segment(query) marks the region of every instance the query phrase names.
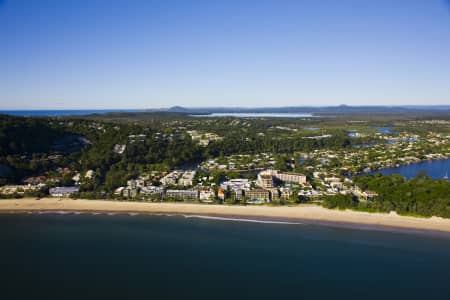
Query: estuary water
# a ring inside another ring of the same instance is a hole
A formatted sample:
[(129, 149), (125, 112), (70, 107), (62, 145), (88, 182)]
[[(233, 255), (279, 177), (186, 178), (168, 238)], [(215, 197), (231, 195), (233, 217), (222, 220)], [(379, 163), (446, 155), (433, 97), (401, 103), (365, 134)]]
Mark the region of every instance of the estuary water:
[(190, 115), (193, 117), (228, 117), (249, 118), (258, 118), (262, 117), (267, 118), (298, 118), (313, 117), (313, 115), (308, 113), (212, 113), (210, 114), (202, 114)]
[(217, 219), (186, 218), (182, 216), (55, 214), (0, 214), (0, 276), (2, 299), (447, 299), (450, 294), (450, 238), (405, 233), (338, 228), (311, 224), (270, 224)]
[(380, 173), (384, 175), (399, 174), (409, 179), (414, 177), (420, 172), (425, 171), (431, 178), (436, 179), (443, 179), (446, 174), (450, 174), (450, 159), (446, 159), (442, 160), (435, 160), (425, 161), (417, 163), (396, 167), (381, 169), (374, 173)]

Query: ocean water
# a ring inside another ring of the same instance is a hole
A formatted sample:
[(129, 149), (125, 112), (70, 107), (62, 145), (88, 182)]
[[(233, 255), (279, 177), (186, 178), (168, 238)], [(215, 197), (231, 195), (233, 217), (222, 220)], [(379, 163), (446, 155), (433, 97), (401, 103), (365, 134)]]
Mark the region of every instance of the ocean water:
[(101, 114), (115, 112), (138, 112), (143, 110), (131, 109), (99, 109), (97, 110), (0, 110), (0, 114), (4, 114), (16, 116), (45, 116), (52, 117), (61, 116), (82, 115), (97, 114)]
[(431, 178), (436, 179), (442, 179), (446, 174), (450, 176), (450, 159), (446, 159), (442, 160), (437, 160), (425, 161), (413, 164), (396, 167), (381, 169), (374, 173), (380, 173), (384, 175), (399, 174), (409, 179), (414, 177), (420, 172), (425, 171)]
[(339, 228), (309, 224), (270, 224), (212, 219), (187, 218), (182, 216), (51, 214), (0, 215), (0, 277), (2, 299), (382, 299), (450, 299), (450, 238), (390, 232)]

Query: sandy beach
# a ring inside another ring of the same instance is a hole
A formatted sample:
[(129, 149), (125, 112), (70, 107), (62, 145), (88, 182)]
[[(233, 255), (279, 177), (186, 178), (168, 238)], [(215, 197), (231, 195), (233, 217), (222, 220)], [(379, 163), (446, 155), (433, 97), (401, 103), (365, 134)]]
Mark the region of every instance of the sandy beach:
[(400, 216), (395, 213), (384, 214), (380, 213), (370, 213), (347, 210), (343, 211), (327, 209), (319, 206), (311, 205), (306, 205), (291, 207), (245, 206), (211, 205), (176, 203), (157, 203), (127, 202), (96, 200), (81, 200), (45, 198), (40, 200), (32, 199), (16, 199), (0, 200), (0, 212), (41, 211), (117, 212), (156, 213), (166, 213), (234, 217), (252, 217), (257, 218), (297, 220), (352, 224), (356, 226), (384, 226), (402, 229), (425, 230), (437, 231), (450, 233), (450, 220), (437, 217), (421, 218)]

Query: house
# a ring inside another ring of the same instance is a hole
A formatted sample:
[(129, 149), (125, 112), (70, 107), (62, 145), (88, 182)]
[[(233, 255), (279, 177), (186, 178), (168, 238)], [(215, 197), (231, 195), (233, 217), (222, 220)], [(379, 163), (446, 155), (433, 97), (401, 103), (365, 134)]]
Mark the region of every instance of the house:
[(117, 154), (123, 154), (126, 149), (126, 145), (124, 144), (115, 144), (113, 148), (113, 152)]
[(225, 198), (225, 194), (223, 189), (221, 188), (220, 187), (217, 193), (217, 196), (219, 200), (224, 200)]
[(92, 170), (88, 170), (85, 175), (85, 178), (89, 179), (93, 179), (95, 175), (95, 172)]
[(49, 192), (51, 196), (56, 197), (68, 197), (74, 194), (78, 193), (79, 189), (78, 187), (72, 186), (70, 187), (60, 187), (50, 188)]
[(121, 196), (123, 192), (123, 190), (126, 188), (122, 187), (118, 187), (116, 190), (115, 188), (114, 195), (119, 196)]
[(373, 191), (365, 191), (361, 193), (361, 197), (365, 200), (372, 200), (379, 195), (377, 194), (379, 193), (377, 193)]

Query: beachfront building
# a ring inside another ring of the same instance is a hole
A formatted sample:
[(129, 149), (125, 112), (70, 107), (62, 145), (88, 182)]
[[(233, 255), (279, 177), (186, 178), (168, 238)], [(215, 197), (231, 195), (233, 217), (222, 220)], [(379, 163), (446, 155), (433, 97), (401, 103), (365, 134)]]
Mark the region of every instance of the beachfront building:
[(289, 200), (291, 198), (292, 194), (293, 194), (291, 189), (289, 188), (280, 188), (280, 198), (284, 200)]
[(205, 202), (210, 202), (208, 203), (214, 202), (215, 197), (215, 193), (213, 189), (201, 189), (199, 192), (199, 197), (200, 201)]
[(249, 190), (245, 192), (245, 196), (252, 202), (251, 200), (260, 200), (264, 202), (268, 202), (270, 199), (270, 193), (268, 190), (262, 189), (252, 189), (254, 190)]
[(217, 193), (217, 197), (218, 199), (223, 201), (225, 198), (225, 193), (223, 189), (221, 188), (219, 188)]
[(240, 191), (244, 190), (249, 190), (251, 185), (250, 181), (247, 179), (232, 179), (228, 181), (226, 181), (221, 183), (220, 186), (223, 190)]
[(166, 190), (166, 196), (175, 198), (184, 199), (197, 199), (198, 197), (198, 191), (196, 190), (178, 190), (168, 189), (170, 190)]
[(270, 197), (271, 201), (276, 201), (280, 199), (280, 194), (278, 188), (274, 187), (275, 188), (271, 188), (267, 190), (270, 192)]
[(123, 190), (124, 192), (125, 187), (119, 187), (114, 190), (114, 195), (117, 196), (122, 196), (123, 194)]
[(241, 200), (244, 191), (246, 191), (250, 189), (251, 185), (250, 181), (247, 179), (232, 179), (228, 181), (226, 181), (221, 183), (220, 188), (225, 191), (232, 191), (234, 195), (234, 199), (238, 201)]
[(272, 175), (270, 173), (260, 172), (257, 177), (257, 182), (258, 186), (259, 186), (266, 189), (270, 189), (274, 187), (274, 184)]
[(140, 193), (148, 195), (158, 195), (163, 193), (164, 192), (164, 188), (163, 187), (153, 186), (145, 186), (147, 187), (143, 187), (140, 189)]
[(28, 184), (26, 185), (9, 185), (1, 186), (0, 189), (0, 194), (5, 195), (19, 194), (22, 195), (27, 192), (31, 192), (40, 190), (41, 188), (45, 187), (45, 184), (41, 184), (35, 185)]
[(72, 186), (70, 187), (60, 187), (50, 188), (49, 193), (51, 196), (56, 197), (68, 197), (74, 194), (78, 193), (79, 189), (78, 187)]

